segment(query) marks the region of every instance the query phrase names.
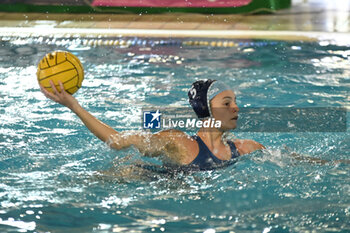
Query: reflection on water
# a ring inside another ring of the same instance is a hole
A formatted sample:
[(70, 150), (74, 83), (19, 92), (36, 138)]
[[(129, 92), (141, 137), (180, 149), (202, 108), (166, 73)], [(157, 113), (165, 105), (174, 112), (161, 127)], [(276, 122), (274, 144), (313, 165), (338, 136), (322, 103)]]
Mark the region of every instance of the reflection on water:
[[(268, 150), (241, 157), (233, 166), (213, 171), (186, 173), (181, 172), (165, 174), (161, 167), (153, 170), (139, 168), (136, 164), (149, 164), (161, 166), (160, 160), (153, 158), (145, 158), (133, 148), (121, 151), (113, 151), (93, 136), (72, 113), (65, 108), (47, 100), (39, 91), (35, 75), (37, 62), (47, 52), (55, 50), (69, 50), (78, 56), (83, 63), (86, 75), (83, 86), (75, 95), (80, 103), (95, 116), (120, 131), (140, 129), (142, 108), (156, 106), (175, 106), (188, 108), (187, 91), (193, 80), (209, 78), (222, 80), (235, 89), (240, 107), (349, 107), (348, 47), (326, 44), (292, 42), (266, 43), (246, 43), (230, 48), (214, 48), (206, 46), (188, 47), (177, 44), (159, 45), (148, 43), (133, 46), (97, 47), (83, 45), (77, 40), (49, 40), (45, 38), (19, 39), (2, 38), (0, 50), (0, 151), (0, 231), (36, 232), (125, 232), (131, 229), (136, 232), (152, 231), (233, 232), (285, 232), (330, 231), (347, 232), (350, 228), (348, 221), (350, 215), (349, 200), (348, 164), (336, 163), (336, 160), (348, 159), (350, 148), (350, 131), (321, 133), (313, 132), (277, 132), (273, 133), (233, 132), (227, 138), (249, 138), (264, 144)], [(331, 161), (324, 164), (302, 161), (295, 158), (295, 154)]]

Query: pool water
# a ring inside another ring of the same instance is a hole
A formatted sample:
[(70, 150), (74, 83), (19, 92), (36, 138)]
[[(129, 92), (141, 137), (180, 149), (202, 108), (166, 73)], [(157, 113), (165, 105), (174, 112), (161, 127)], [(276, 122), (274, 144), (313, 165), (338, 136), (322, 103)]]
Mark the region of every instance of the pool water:
[[(124, 167), (141, 162), (160, 164), (160, 160), (146, 158), (133, 148), (121, 151), (113, 150), (93, 136), (69, 110), (45, 98), (39, 89), (36, 79), (36, 64), (46, 53), (56, 50), (67, 50), (79, 57), (85, 68), (85, 79), (82, 87), (75, 95), (83, 107), (99, 119), (120, 131), (141, 129), (142, 108), (165, 106), (188, 108), (187, 92), (192, 82), (198, 79), (214, 79), (221, 80), (235, 88), (239, 107), (340, 107), (350, 109), (350, 85), (349, 46), (325, 42), (235, 41), (236, 47), (187, 46), (180, 40), (176, 43), (167, 43), (159, 38), (128, 46), (91, 46), (82, 39), (28, 38), (2, 37), (0, 41), (0, 152), (0, 232), (221, 232), (350, 232), (350, 193), (349, 164), (334, 163), (335, 160), (350, 159), (350, 137), (349, 126), (341, 132), (253, 132), (233, 131), (230, 137), (253, 139), (265, 145), (268, 149), (243, 156), (233, 165), (223, 169), (170, 176), (152, 174), (146, 179), (128, 178), (122, 179), (119, 173)], [(293, 159), (293, 153), (331, 161), (325, 165), (314, 164)]]

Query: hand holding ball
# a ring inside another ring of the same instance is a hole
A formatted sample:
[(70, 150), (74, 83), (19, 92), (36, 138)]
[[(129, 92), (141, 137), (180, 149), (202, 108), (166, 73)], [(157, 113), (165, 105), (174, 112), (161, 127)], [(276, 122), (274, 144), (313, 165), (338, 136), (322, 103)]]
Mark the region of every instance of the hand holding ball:
[(60, 80), (63, 84), (64, 89), (68, 94), (73, 94), (81, 87), (84, 76), (83, 66), (77, 57), (72, 54), (68, 52), (62, 51), (56, 51), (45, 55), (45, 57), (39, 62), (37, 72), (37, 78), (39, 83), (49, 92), (53, 93), (50, 82), (52, 80), (57, 90), (60, 92), (61, 88), (59, 84)]

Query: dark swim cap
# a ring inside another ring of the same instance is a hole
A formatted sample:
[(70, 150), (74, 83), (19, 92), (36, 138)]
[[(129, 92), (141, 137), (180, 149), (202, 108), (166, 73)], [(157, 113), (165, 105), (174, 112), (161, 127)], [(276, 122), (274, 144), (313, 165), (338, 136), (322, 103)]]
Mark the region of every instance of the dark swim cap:
[(193, 83), (191, 88), (188, 92), (189, 102), (199, 119), (206, 118), (210, 116), (210, 114), (207, 102), (207, 94), (209, 87), (215, 80), (207, 79), (209, 80), (200, 80)]
[(199, 119), (202, 119), (207, 118), (211, 116), (210, 104), (209, 101), (215, 97), (215, 96), (223, 91), (227, 90), (231, 90), (232, 89), (220, 81), (214, 80), (209, 79), (207, 80), (200, 80), (193, 83), (191, 88), (188, 93), (189, 99), (189, 101), (192, 107)]

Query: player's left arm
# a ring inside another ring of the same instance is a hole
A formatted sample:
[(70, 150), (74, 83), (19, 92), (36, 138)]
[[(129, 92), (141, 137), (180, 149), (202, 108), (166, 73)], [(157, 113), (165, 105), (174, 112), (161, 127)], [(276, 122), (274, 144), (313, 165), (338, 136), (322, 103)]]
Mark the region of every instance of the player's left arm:
[(288, 153), (288, 155), (299, 161), (306, 162), (314, 164), (322, 165), (329, 164), (350, 164), (350, 160), (340, 159), (342, 160), (326, 160), (313, 157), (311, 157), (307, 155), (302, 155), (295, 152), (290, 152), (292, 153)]
[(263, 145), (253, 140), (242, 139), (238, 139), (234, 141), (235, 144), (237, 149), (240, 154), (241, 155), (248, 154), (253, 152), (257, 150), (267, 149), (263, 146)]
[[(342, 160), (333, 160), (335, 161), (321, 159), (299, 154), (294, 152), (292, 152), (288, 155), (299, 161), (306, 162), (314, 164), (323, 165), (332, 163), (333, 164), (350, 164), (350, 160), (340, 159)], [(263, 145), (253, 140), (246, 140), (238, 139), (234, 141), (234, 142), (240, 154), (241, 155), (248, 154), (258, 150), (266, 149)]]

